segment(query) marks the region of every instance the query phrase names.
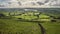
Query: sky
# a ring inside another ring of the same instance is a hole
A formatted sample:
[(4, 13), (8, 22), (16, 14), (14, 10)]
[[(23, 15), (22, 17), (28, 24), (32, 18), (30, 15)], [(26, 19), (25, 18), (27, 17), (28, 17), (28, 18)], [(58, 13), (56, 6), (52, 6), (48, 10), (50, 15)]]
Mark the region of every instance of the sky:
[(13, 8), (16, 7), (14, 8), (25, 7), (57, 7), (55, 6), (60, 7), (60, 0), (0, 0), (0, 8), (6, 7), (9, 8)]

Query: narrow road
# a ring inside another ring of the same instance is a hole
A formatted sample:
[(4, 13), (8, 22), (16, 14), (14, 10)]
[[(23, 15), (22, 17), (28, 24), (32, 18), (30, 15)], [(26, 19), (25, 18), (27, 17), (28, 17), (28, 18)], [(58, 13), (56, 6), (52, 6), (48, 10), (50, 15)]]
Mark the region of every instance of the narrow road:
[(44, 27), (39, 23), (38, 22), (38, 26), (39, 26), (41, 30), (41, 34), (46, 34), (46, 31)]

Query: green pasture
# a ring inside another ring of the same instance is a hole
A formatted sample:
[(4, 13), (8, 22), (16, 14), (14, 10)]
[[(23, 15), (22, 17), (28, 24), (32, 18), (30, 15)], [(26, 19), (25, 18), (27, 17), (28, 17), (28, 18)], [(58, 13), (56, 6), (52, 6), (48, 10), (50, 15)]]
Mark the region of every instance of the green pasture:
[[(6, 34), (10, 33), (14, 34), (18, 33), (19, 34), (41, 34), (41, 30), (40, 27), (39, 27), (37, 22), (24, 22), (23, 20), (23, 22), (19, 20), (9, 19), (0, 19), (0, 32), (4, 32), (2, 33)], [(43, 22), (41, 23), (44, 28), (45, 28), (46, 32), (46, 34), (60, 34), (60, 23), (53, 22), (55, 23), (51, 22)]]
[[(42, 34), (41, 31), (41, 27), (37, 24), (40, 23), (42, 25), (45, 30), (46, 34), (60, 34), (60, 20), (58, 19), (57, 18), (57, 22), (52, 22), (51, 20), (52, 18), (51, 17), (47, 15), (42, 13), (42, 14), (39, 15), (39, 19), (36, 15), (35, 16), (33, 12), (29, 13), (31, 12), (24, 13), (22, 14), (18, 12), (17, 13), (13, 12), (9, 15), (9, 12), (3, 12), (1, 13), (5, 15), (5, 17), (1, 18), (0, 19), (0, 34), (4, 34), (2, 33), (7, 34)], [(43, 22), (37, 22), (29, 21), (30, 20), (41, 21)], [(38, 14), (38, 12), (35, 13)], [(7, 19), (6, 20), (6, 18), (7, 18)], [(28, 21), (25, 21), (26, 20)]]

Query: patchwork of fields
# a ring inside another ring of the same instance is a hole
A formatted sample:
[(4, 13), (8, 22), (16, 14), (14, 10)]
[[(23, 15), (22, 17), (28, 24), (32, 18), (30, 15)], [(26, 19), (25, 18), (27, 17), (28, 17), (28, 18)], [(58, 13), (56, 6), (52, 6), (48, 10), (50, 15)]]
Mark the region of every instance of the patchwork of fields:
[[(19, 11), (15, 11), (15, 12), (4, 12), (4, 11), (2, 12), (2, 11), (0, 12), (0, 34), (60, 34), (60, 18), (59, 18), (59, 15), (57, 16), (55, 15), (55, 16), (51, 16), (50, 14), (47, 14), (43, 12), (39, 12), (39, 11), (26, 11), (26, 12), (22, 12), (22, 11), (19, 12)], [(54, 15), (54, 14), (53, 15)]]

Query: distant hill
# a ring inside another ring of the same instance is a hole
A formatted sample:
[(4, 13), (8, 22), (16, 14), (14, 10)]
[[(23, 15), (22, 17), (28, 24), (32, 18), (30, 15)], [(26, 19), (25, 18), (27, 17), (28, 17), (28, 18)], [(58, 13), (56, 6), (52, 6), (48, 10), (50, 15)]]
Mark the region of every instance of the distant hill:
[(48, 14), (60, 15), (60, 8), (3, 8), (2, 10), (0, 7), (0, 12), (3, 11), (4, 12), (5, 11), (9, 12), (20, 11), (25, 11), (25, 9), (27, 9), (29, 11), (37, 10), (38, 11)]

